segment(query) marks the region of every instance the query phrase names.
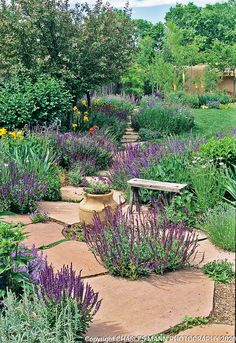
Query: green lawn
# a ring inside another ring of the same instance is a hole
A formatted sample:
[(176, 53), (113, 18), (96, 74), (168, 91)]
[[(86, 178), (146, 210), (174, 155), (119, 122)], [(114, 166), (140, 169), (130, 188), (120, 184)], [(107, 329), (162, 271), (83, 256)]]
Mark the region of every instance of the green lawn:
[(193, 111), (195, 119), (195, 127), (192, 133), (199, 135), (211, 136), (220, 131), (226, 131), (236, 127), (236, 107), (231, 109), (226, 109), (222, 110), (218, 109), (194, 109)]

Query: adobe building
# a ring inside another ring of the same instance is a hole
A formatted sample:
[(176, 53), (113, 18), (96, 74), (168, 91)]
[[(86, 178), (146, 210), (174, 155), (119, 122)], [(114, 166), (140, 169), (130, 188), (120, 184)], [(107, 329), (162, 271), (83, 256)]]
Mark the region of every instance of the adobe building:
[[(203, 78), (204, 76), (204, 72), (207, 66), (206, 64), (199, 64), (188, 68), (186, 72), (183, 75), (186, 91), (187, 91), (192, 94), (197, 94), (202, 93), (205, 91)], [(236, 96), (236, 69), (232, 69), (228, 68), (230, 69), (226, 69), (222, 76), (222, 78), (218, 85), (220, 90), (224, 91), (233, 96)]]

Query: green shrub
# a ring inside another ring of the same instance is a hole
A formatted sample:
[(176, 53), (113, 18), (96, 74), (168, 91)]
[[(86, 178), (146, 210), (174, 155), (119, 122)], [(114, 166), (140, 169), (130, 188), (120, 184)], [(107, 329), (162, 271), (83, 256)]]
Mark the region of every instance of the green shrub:
[(226, 260), (221, 260), (223, 261), (213, 261), (208, 263), (204, 265), (203, 269), (204, 273), (209, 275), (215, 282), (220, 283), (229, 283), (233, 278), (234, 280), (235, 274), (232, 268), (233, 266), (234, 265)]
[(10, 80), (0, 88), (0, 127), (5, 127), (10, 129), (15, 128), (21, 128), (26, 125), (33, 126), (38, 124), (41, 125), (49, 124), (56, 121), (58, 118), (61, 122), (65, 119), (66, 115), (71, 108), (71, 99), (69, 93), (64, 88), (63, 84), (59, 81), (55, 79), (46, 77), (38, 79), (34, 84), (29, 78), (22, 79), (17, 77)]
[(200, 106), (204, 105), (208, 105), (209, 102), (218, 102), (221, 104), (227, 104), (231, 102), (232, 102), (232, 98), (226, 94), (224, 93), (219, 92), (217, 93), (206, 93), (198, 95), (199, 100), (199, 104)]
[(225, 200), (235, 208), (236, 208), (236, 166), (232, 164), (231, 169), (230, 169), (226, 171), (226, 189)]
[(45, 265), (45, 261), (41, 255), (40, 255), (35, 247), (29, 248), (25, 247), (22, 243), (28, 235), (23, 229), (25, 229), (19, 224), (11, 224), (0, 222), (0, 300), (5, 294), (7, 289), (13, 291), (18, 295), (22, 293), (24, 285), (31, 289), (31, 282), (37, 282), (39, 273)]
[(48, 221), (49, 219), (49, 218), (46, 213), (38, 209), (35, 210), (35, 211), (30, 214), (30, 218), (33, 224), (39, 223), (43, 223)]
[(222, 201), (224, 196), (225, 190), (225, 177), (223, 171), (219, 170), (213, 165), (196, 165), (190, 169), (191, 183), (192, 190), (194, 194), (197, 205), (199, 212), (204, 213), (208, 209), (212, 208)]
[(123, 120), (121, 120), (115, 116), (113, 115), (108, 115), (105, 113), (100, 112), (96, 112), (93, 119), (93, 123), (100, 128), (104, 129), (107, 134), (112, 137), (115, 141), (120, 142), (122, 138), (125, 133), (127, 126), (127, 122)]
[(48, 306), (35, 294), (29, 293), (26, 289), (20, 301), (17, 298), (13, 293), (9, 292), (4, 300), (4, 304), (5, 306), (2, 312), (0, 312), (0, 337), (2, 343), (6, 343), (10, 342), (14, 343), (21, 342), (53, 342), (62, 343), (66, 342), (75, 343), (84, 341), (84, 336), (88, 327), (88, 323), (85, 324), (82, 317), (79, 303), (74, 299), (67, 297), (65, 299), (62, 307), (61, 303)]
[(220, 204), (210, 210), (204, 215), (203, 220), (202, 226), (204, 230), (207, 234), (212, 243), (221, 248), (225, 250), (231, 251), (235, 251), (235, 246), (236, 242), (235, 237), (235, 229), (236, 225), (235, 210), (233, 207), (227, 204), (220, 203)]
[(232, 164), (236, 164), (236, 137), (232, 136), (220, 138), (215, 137), (210, 139), (207, 143), (200, 146), (200, 152), (196, 155), (203, 158), (207, 161), (212, 160), (218, 165), (219, 164), (225, 164), (228, 166)]
[(200, 104), (198, 95), (192, 95), (188, 94), (183, 91), (179, 91), (177, 92), (173, 92), (168, 95), (168, 100), (169, 98), (170, 102), (176, 103), (177, 102), (185, 106), (188, 106), (192, 108), (199, 108)]
[(70, 185), (75, 186), (79, 186), (81, 183), (83, 179), (83, 176), (81, 174), (81, 169), (79, 165), (77, 165), (73, 167), (74, 168), (70, 170), (68, 174), (69, 182)]
[(154, 97), (144, 97), (141, 101), (140, 106), (140, 110), (138, 114), (134, 117), (133, 128), (138, 129), (144, 128), (153, 131), (158, 131), (164, 134), (179, 134), (183, 132), (189, 131), (194, 125), (194, 119), (190, 110), (181, 106), (177, 104), (172, 104), (163, 102), (158, 99)]
[(161, 133), (158, 131), (153, 131), (149, 129), (141, 128), (139, 131), (139, 140), (142, 141), (146, 141), (153, 142), (158, 141), (161, 137)]
[(92, 103), (92, 106), (94, 109), (99, 111), (99, 109), (103, 107), (105, 105), (110, 105), (113, 110), (119, 113), (126, 113), (126, 117), (129, 113), (130, 114), (133, 112), (134, 106), (130, 98), (117, 95), (110, 95), (110, 96), (95, 98)]
[[(166, 156), (158, 161), (150, 162), (148, 167), (141, 171), (141, 178), (149, 180), (167, 182), (188, 183), (190, 179), (189, 170), (189, 161), (188, 156), (184, 154), (182, 155), (176, 155), (172, 154)], [(160, 192), (144, 189), (140, 191), (140, 198), (142, 202), (146, 203), (150, 202), (152, 197), (158, 195)]]
[(45, 182), (47, 186), (47, 189), (43, 198), (45, 200), (52, 201), (56, 201), (61, 200), (60, 188), (61, 188), (60, 169), (55, 165), (50, 168), (45, 176)]

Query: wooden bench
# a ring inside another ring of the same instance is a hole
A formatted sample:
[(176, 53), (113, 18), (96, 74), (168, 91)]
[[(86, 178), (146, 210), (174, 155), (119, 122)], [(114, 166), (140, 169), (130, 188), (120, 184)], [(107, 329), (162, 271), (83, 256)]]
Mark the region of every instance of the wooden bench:
[(139, 201), (139, 189), (147, 189), (159, 191), (163, 191), (168, 192), (181, 194), (181, 191), (188, 185), (186, 184), (179, 184), (175, 183), (163, 182), (148, 180), (135, 178), (133, 179), (132, 179), (127, 182), (130, 187), (131, 187), (131, 193), (129, 207), (130, 205), (130, 211), (132, 211), (135, 200)]

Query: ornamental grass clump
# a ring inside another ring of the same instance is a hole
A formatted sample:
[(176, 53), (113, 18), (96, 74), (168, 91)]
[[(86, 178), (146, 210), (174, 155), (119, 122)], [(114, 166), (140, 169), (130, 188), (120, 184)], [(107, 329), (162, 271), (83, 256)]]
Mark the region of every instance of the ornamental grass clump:
[(160, 274), (189, 266), (191, 261), (193, 261), (197, 252), (197, 237), (196, 233), (186, 227), (184, 223), (172, 223), (165, 219), (158, 221), (157, 211), (154, 209), (147, 214), (139, 214), (139, 216), (131, 214), (123, 214), (120, 207), (113, 215), (107, 208), (104, 222), (95, 214), (92, 226), (85, 226), (84, 231), (85, 240), (93, 253), (99, 258), (112, 275), (126, 277), (134, 280), (141, 276), (146, 276), (153, 272)]

